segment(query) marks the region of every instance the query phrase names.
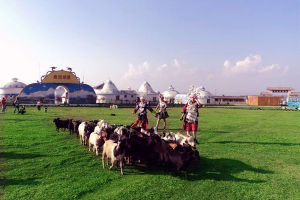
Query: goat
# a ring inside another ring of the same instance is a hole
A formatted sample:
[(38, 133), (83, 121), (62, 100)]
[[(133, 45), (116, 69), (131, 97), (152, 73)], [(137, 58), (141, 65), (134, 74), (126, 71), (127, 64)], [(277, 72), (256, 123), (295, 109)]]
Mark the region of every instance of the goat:
[(68, 128), (69, 122), (69, 120), (62, 120), (59, 118), (55, 118), (53, 121), (55, 124), (57, 132), (59, 132), (59, 129), (64, 129), (64, 130)]

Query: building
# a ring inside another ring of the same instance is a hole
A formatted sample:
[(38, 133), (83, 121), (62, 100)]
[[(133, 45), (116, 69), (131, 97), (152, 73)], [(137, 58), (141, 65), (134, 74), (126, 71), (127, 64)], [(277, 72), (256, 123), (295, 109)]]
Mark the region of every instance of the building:
[(118, 103), (120, 100), (120, 92), (115, 85), (111, 80), (107, 80), (103, 85), (102, 89), (101, 89), (96, 92), (97, 98), (97, 103)]
[(68, 70), (54, 70), (57, 68), (52, 66), (52, 70), (43, 75), (40, 82), (30, 84), (23, 88), (19, 96), (20, 98), (20, 102), (26, 104), (35, 104), (40, 101), (45, 104), (92, 104), (96, 103), (96, 95), (93, 88), (86, 84), (80, 83), (80, 80), (72, 70), (70, 67)]
[(159, 99), (159, 92), (155, 92), (152, 88), (150, 84), (146, 81), (145, 80), (139, 88), (137, 92), (138, 96), (140, 97), (144, 97), (146, 100), (147, 101), (151, 103), (157, 103)]
[(203, 86), (201, 86), (196, 88), (194, 87), (190, 88), (188, 94), (177, 94), (175, 97), (175, 101), (174, 99), (175, 104), (186, 104), (188, 101), (190, 96), (192, 96), (196, 95), (197, 97), (199, 102), (204, 105), (211, 104), (215, 104), (215, 99), (213, 95), (208, 91), (207, 92)]
[(173, 86), (171, 84), (166, 92), (165, 90), (162, 94), (165, 100), (166, 101), (170, 103), (174, 103), (175, 102), (175, 98), (178, 93), (179, 95), (179, 92), (175, 90)]
[(0, 89), (0, 98), (4, 97), (6, 98), (8, 103), (12, 103), (15, 99), (26, 86), (26, 84), (22, 82), (19, 82), (17, 78), (13, 78), (12, 81), (12, 82), (7, 83), (2, 87)]
[(247, 96), (227, 96), (221, 95), (223, 96), (214, 96), (215, 102), (216, 104), (235, 105), (246, 105), (247, 103)]
[(248, 96), (248, 104), (254, 106), (280, 106), (281, 101), (282, 97), (280, 96)]

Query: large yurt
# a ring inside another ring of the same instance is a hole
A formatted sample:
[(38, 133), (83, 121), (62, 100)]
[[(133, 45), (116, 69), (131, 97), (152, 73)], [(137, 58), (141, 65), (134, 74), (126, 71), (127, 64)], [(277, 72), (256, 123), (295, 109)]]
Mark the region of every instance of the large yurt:
[(138, 93), (139, 97), (144, 97), (148, 102), (157, 103), (159, 98), (159, 92), (155, 92), (152, 88), (150, 84), (146, 81), (144, 81), (140, 87), (139, 86)]
[(30, 104), (35, 104), (39, 101), (45, 104), (92, 104), (96, 103), (96, 95), (93, 88), (86, 84), (80, 83), (80, 80), (72, 70), (70, 67), (68, 70), (54, 70), (57, 68), (52, 66), (52, 70), (47, 72), (46, 74), (41, 77), (41, 81), (37, 83), (33, 83), (26, 86), (19, 95), (21, 103)]
[(207, 92), (203, 86), (197, 87), (192, 86), (187, 94), (177, 94), (175, 97), (175, 103), (178, 104), (186, 104), (190, 98), (191, 96), (195, 96), (196, 95), (198, 99), (199, 103), (204, 104), (202, 105), (211, 104), (215, 104), (215, 99), (213, 95), (208, 91)]
[(96, 103), (118, 103), (119, 100), (120, 102), (120, 92), (115, 85), (111, 80), (107, 80), (104, 84), (101, 90), (96, 91), (97, 99)]

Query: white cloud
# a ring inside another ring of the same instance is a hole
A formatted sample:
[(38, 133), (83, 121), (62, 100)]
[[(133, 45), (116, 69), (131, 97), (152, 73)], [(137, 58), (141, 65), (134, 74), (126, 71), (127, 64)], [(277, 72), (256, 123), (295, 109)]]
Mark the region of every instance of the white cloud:
[(122, 77), (122, 79), (126, 79), (125, 80), (138, 77), (138, 76), (142, 76), (141, 77), (146, 75), (149, 71), (150, 63), (147, 61), (143, 62), (141, 65), (135, 66), (133, 65), (135, 64), (129, 64), (129, 66), (128, 70)]
[(262, 59), (261, 55), (255, 54), (257, 55), (250, 55), (245, 58), (245, 59), (238, 61), (237, 61), (233, 66), (229, 60), (226, 60), (224, 63), (224, 71), (227, 73), (234, 74), (238, 74), (257, 73), (255, 74), (265, 73), (283, 70), (284, 69), (277, 64), (273, 64), (265, 66), (262, 65)]

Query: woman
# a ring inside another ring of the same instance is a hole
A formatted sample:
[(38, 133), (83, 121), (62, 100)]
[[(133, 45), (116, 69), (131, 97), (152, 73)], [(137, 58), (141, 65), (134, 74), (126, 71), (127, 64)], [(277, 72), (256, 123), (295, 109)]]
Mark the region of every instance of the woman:
[(6, 100), (4, 96), (1, 101), (2, 112), (5, 112), (6, 108)]
[(159, 102), (156, 108), (156, 110), (160, 111), (157, 114), (156, 112), (157, 122), (155, 128), (157, 131), (158, 129), (159, 123), (162, 118), (163, 122), (164, 120), (163, 131), (165, 134), (166, 126), (166, 118), (170, 117), (169, 116), (166, 110), (167, 106), (167, 104), (164, 100), (164, 98), (162, 95), (159, 100)]
[(13, 101), (14, 109), (14, 113), (16, 113), (16, 110), (18, 114), (19, 112), (19, 106), (20, 106), (19, 102), (19, 98), (17, 96), (14, 102)]
[(140, 100), (140, 102), (138, 102), (135, 109), (134, 108), (134, 113), (138, 113), (138, 117), (135, 123), (132, 124), (132, 128), (133, 127), (137, 126), (143, 128), (145, 130), (147, 130), (148, 119), (147, 116), (147, 110), (150, 110), (148, 111), (153, 112), (153, 110), (150, 106), (149, 103), (145, 102), (145, 101), (144, 97), (141, 97)]
[(181, 120), (183, 120), (183, 122), (182, 129), (186, 131), (188, 136), (190, 136), (190, 131), (192, 131), (193, 135), (193, 136), (195, 139), (196, 143), (198, 143), (198, 141), (196, 139), (196, 132), (198, 128), (198, 115), (199, 117), (198, 109), (201, 105), (200, 104), (197, 100), (197, 96), (193, 96), (184, 107), (182, 111), (183, 114)]

